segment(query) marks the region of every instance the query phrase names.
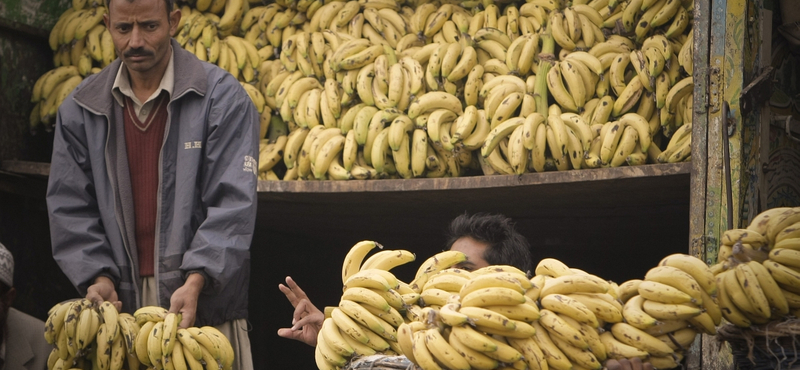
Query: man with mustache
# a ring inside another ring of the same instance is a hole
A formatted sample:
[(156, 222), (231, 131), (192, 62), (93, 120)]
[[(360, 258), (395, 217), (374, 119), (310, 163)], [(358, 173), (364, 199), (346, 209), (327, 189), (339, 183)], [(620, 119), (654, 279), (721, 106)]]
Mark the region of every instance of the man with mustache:
[(103, 17), (119, 58), (99, 73), (88, 77), (59, 107), (47, 195), (54, 258), (81, 294), (94, 302), (111, 301), (121, 310), (129, 313), (142, 306), (157, 305), (182, 315), (181, 327), (213, 325), (226, 335), (235, 349), (235, 370), (253, 369), (246, 328), (250, 266), (250, 245), (255, 222), (259, 120), (257, 110), (237, 79), (213, 64), (202, 62), (173, 40), (181, 15), (173, 0), (107, 0), (108, 13)]

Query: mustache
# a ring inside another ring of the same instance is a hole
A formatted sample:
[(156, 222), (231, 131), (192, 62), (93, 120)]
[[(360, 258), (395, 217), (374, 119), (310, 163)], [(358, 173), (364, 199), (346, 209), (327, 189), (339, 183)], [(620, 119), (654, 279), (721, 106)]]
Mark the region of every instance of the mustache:
[(151, 51), (147, 50), (143, 48), (137, 48), (135, 49), (130, 49), (124, 52), (124, 56), (126, 57), (147, 56), (152, 56), (154, 53)]

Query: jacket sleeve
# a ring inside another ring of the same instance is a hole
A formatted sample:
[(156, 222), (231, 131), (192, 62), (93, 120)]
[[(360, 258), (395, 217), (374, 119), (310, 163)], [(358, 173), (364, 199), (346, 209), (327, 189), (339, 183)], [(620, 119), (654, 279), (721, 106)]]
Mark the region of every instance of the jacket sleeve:
[(103, 274), (110, 277), (117, 285), (120, 277), (119, 269), (114, 262), (109, 244), (101, 218), (93, 177), (92, 163), (87, 136), (82, 119), (82, 109), (77, 106), (70, 95), (59, 109), (56, 121), (54, 142), (46, 198), (49, 216), (51, 241), (53, 257), (81, 295), (85, 295), (87, 289), (98, 275)]
[(201, 272), (206, 279), (205, 289), (214, 292), (230, 289), (247, 289), (250, 258), (249, 250), (254, 229), (257, 200), (257, 164), (259, 120), (256, 109), (246, 92), (231, 75), (225, 74), (219, 83), (209, 89), (210, 106), (208, 116), (208, 132), (206, 137), (204, 162), (200, 180), (201, 198), (205, 211), (205, 219), (201, 222), (183, 259), (181, 269), (184, 273)]

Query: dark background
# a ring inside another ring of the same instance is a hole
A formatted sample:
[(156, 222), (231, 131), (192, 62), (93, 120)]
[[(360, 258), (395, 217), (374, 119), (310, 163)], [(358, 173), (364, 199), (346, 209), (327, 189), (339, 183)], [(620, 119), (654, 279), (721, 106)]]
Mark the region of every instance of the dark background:
[[(451, 190), (321, 193), (260, 192), (259, 210), (251, 254), (250, 308), (251, 340), (255, 368), (315, 369), (312, 348), (302, 343), (277, 337), (278, 328), (290, 326), (293, 309), (277, 287), (290, 274), (320, 308), (337, 304), (341, 293), (341, 264), (349, 248), (359, 240), (376, 240), (389, 249), (406, 249), (415, 253), (417, 260), (392, 272), (405, 281), (410, 281), (422, 260), (445, 248), (444, 232), (450, 220), (461, 213), (482, 211), (502, 213), (516, 220), (518, 230), (531, 241), (535, 261), (547, 257), (558, 258), (569, 265), (620, 283), (632, 278), (640, 278), (665, 255), (688, 250), (689, 205), (688, 174), (683, 175), (530, 186)], [(0, 239), (16, 256), (15, 284), (20, 293), (14, 307), (44, 319), (50, 306), (62, 300), (76, 297), (76, 292), (52, 259), (44, 194), (45, 179), (18, 176), (0, 173), (0, 184), (16, 184), (0, 194)]]

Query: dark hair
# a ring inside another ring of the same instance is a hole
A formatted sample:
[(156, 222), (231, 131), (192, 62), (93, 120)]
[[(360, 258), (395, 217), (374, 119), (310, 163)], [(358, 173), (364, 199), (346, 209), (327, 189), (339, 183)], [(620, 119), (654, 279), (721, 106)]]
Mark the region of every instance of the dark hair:
[[(173, 11), (175, 0), (164, 0), (165, 2), (166, 7), (168, 16)], [(112, 0), (104, 0), (107, 11), (111, 10), (110, 9), (110, 4)], [(136, 0), (127, 0), (128, 2), (132, 2)]]
[(529, 243), (526, 238), (515, 230), (515, 225), (511, 219), (499, 214), (478, 213), (471, 215), (465, 213), (452, 220), (447, 233), (447, 243), (448, 249), (457, 240), (463, 237), (468, 237), (488, 244), (488, 247), (484, 253), (483, 257), (490, 265), (509, 265), (514, 266), (525, 272), (533, 273), (533, 262)]

